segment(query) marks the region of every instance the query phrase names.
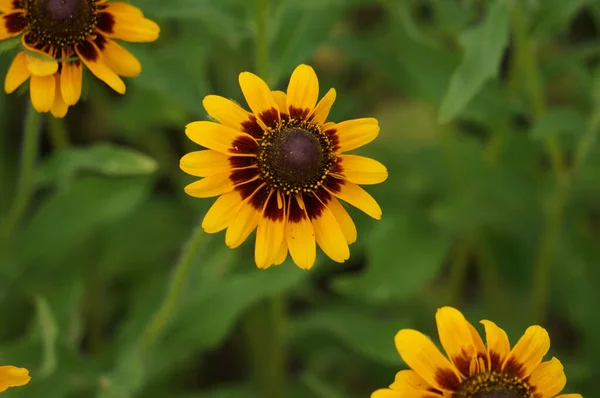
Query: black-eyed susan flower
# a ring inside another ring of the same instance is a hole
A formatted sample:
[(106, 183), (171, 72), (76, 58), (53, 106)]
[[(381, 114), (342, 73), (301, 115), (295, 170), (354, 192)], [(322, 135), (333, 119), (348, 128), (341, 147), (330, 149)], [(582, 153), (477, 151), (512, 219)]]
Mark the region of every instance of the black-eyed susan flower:
[(202, 225), (206, 232), (213, 233), (226, 229), (225, 242), (232, 248), (240, 246), (256, 228), (255, 261), (258, 267), (263, 268), (283, 263), (289, 252), (294, 262), (303, 269), (311, 268), (316, 258), (316, 242), (331, 259), (342, 262), (349, 258), (349, 245), (357, 239), (357, 232), (353, 221), (338, 199), (345, 201), (376, 219), (381, 218), (381, 210), (377, 202), (357, 184), (377, 184), (387, 179), (387, 170), (382, 164), (372, 159), (346, 153), (374, 140), (379, 132), (378, 120), (371, 118), (356, 119), (337, 123), (325, 122), (337, 94), (333, 88), (318, 102), (319, 86), (317, 77), (311, 66), (299, 65), (292, 74), (286, 93), (279, 91), (271, 91), (265, 82), (252, 73), (242, 72), (239, 77), (240, 85), (251, 112), (222, 97), (211, 95), (204, 99), (203, 104), (207, 112), (216, 122), (200, 121), (187, 124), (186, 133), (191, 140), (207, 149), (185, 155), (180, 162), (182, 170), (192, 175), (204, 178), (187, 186), (185, 190), (189, 195), (202, 198), (220, 196), (204, 217)]
[(56, 117), (64, 117), (69, 107), (77, 103), (80, 98), (82, 89), (82, 62), (97, 77), (119, 93), (125, 93), (126, 87), (121, 77), (135, 77), (142, 71), (139, 61), (113, 39), (134, 42), (149, 42), (158, 39), (159, 28), (156, 23), (144, 17), (139, 9), (127, 3), (102, 0), (0, 0), (0, 41), (20, 35), (23, 48), (13, 60), (5, 79), (5, 91), (10, 94), (29, 79), (31, 102), (38, 112), (50, 112)]
[(493, 322), (486, 320), (481, 321), (485, 329), (487, 346), (485, 345), (477, 331), (457, 309), (445, 307), (438, 310), (436, 320), (440, 341), (448, 357), (447, 359), (426, 336), (416, 330), (406, 329), (400, 331), (395, 338), (396, 347), (401, 357), (412, 370), (399, 371), (391, 388), (376, 390), (370, 398), (451, 398), (581, 398), (581, 394), (565, 394), (557, 396), (563, 389), (566, 383), (566, 377), (561, 362), (555, 358), (542, 362), (551, 345), (547, 331), (539, 326), (530, 326), (512, 350), (506, 333)]
[(27, 369), (10, 366), (0, 366), (0, 393), (6, 390), (10, 387), (16, 387), (26, 385), (30, 381), (30, 377)]

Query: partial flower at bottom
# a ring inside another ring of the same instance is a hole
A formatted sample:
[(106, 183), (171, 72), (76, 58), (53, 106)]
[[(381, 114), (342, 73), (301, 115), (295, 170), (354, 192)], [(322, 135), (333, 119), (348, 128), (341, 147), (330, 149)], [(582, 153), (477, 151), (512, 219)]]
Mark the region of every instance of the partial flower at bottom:
[(6, 390), (10, 387), (16, 387), (26, 385), (30, 381), (30, 377), (27, 369), (10, 366), (0, 366), (0, 393)]
[(184, 190), (191, 196), (202, 198), (219, 196), (204, 218), (202, 225), (206, 232), (214, 233), (227, 229), (225, 240), (229, 247), (234, 248), (242, 244), (256, 228), (255, 261), (259, 269), (280, 264), (286, 259), (288, 250), (295, 264), (304, 269), (310, 269), (315, 261), (317, 243), (333, 261), (342, 262), (350, 258), (349, 245), (357, 239), (357, 231), (354, 223), (339, 199), (356, 207), (378, 220), (382, 215), (378, 203), (358, 185), (382, 183), (388, 177), (387, 168), (373, 159), (347, 153), (374, 140), (380, 131), (378, 121), (372, 117), (335, 123), (326, 121), (336, 96), (333, 88), (318, 102), (319, 86), (317, 77), (311, 66), (299, 65), (293, 73), (286, 92), (271, 90), (264, 81), (252, 73), (242, 72), (238, 78), (251, 113), (226, 98), (212, 95), (205, 97), (203, 104), (208, 114), (218, 122), (200, 121), (187, 124), (186, 133), (191, 140), (208, 149), (187, 154), (180, 160), (181, 169), (189, 174), (204, 178), (187, 186)]
[(558, 395), (566, 385), (566, 377), (561, 363), (556, 357), (544, 362), (543, 359), (550, 347), (550, 340), (547, 331), (539, 326), (530, 326), (512, 350), (506, 333), (490, 320), (482, 320), (486, 335), (486, 346), (475, 328), (470, 324), (458, 310), (450, 307), (445, 307), (438, 310), (436, 320), (440, 341), (448, 357), (444, 356), (426, 336), (416, 330), (406, 329), (400, 331), (396, 336), (395, 341), (398, 352), (407, 365), (413, 369), (400, 371), (389, 388), (376, 390), (370, 398), (558, 398), (582, 398), (581, 394), (566, 394)]
[(124, 94), (127, 88), (120, 76), (131, 78), (141, 73), (141, 63), (128, 51), (115, 41), (115, 39), (132, 42), (149, 42), (157, 40), (160, 29), (156, 23), (144, 17), (143, 12), (128, 3), (103, 0), (0, 0), (0, 41), (20, 36), (23, 49), (15, 57), (7, 73), (4, 86), (6, 93), (12, 93), (26, 81), (30, 80), (30, 95), (33, 106), (39, 112), (50, 112), (56, 117), (65, 117), (68, 107), (76, 104), (81, 97), (83, 65), (93, 74), (117, 92)]

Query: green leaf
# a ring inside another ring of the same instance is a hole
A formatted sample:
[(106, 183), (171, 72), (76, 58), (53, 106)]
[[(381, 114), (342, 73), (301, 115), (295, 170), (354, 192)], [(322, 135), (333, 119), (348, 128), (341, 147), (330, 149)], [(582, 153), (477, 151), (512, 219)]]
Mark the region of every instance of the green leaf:
[(131, 176), (152, 174), (157, 170), (158, 164), (154, 159), (133, 149), (108, 143), (101, 143), (83, 148), (70, 148), (56, 153), (39, 168), (39, 184), (46, 185), (55, 183), (63, 187), (69, 185), (78, 173), (93, 172), (109, 176)]
[(546, 36), (550, 34), (556, 34), (557, 31), (562, 31), (568, 28), (569, 23), (579, 10), (589, 3), (592, 3), (592, 0), (572, 0), (568, 1), (560, 0), (544, 0), (539, 2), (539, 7), (535, 15), (533, 22), (533, 34), (537, 37), (542, 36)]
[(409, 321), (403, 317), (385, 318), (375, 315), (367, 309), (354, 306), (341, 306), (322, 308), (294, 322), (292, 330), (297, 337), (301, 335), (309, 335), (316, 332), (329, 334), (353, 351), (371, 360), (382, 364), (393, 365), (399, 365), (403, 363), (394, 347), (394, 336), (399, 330), (410, 326)]
[(499, 0), (493, 3), (484, 22), (479, 26), (465, 33), (462, 42), (465, 48), (465, 55), (461, 63), (452, 75), (449, 86), (440, 108), (439, 123), (445, 123), (453, 119), (462, 111), (481, 89), (486, 82), (497, 74), (502, 56), (508, 40), (509, 32), (511, 2)]
[(17, 48), (21, 43), (21, 39), (20, 36), (19, 36), (0, 41), (0, 54), (2, 54), (10, 51)]
[(36, 305), (38, 321), (40, 329), (43, 347), (43, 355), (42, 366), (39, 372), (39, 377), (46, 378), (56, 371), (57, 365), (56, 345), (59, 331), (57, 322), (53, 314), (47, 301), (44, 297), (36, 297)]
[(579, 135), (585, 131), (587, 122), (584, 114), (579, 110), (573, 107), (556, 107), (554, 108), (550, 108), (542, 118), (536, 122), (532, 129), (531, 134), (531, 138), (543, 138), (550, 134), (567, 133), (572, 133)]
[(336, 287), (341, 292), (368, 300), (378, 302), (393, 299), (408, 299), (426, 283), (434, 278), (438, 273), (442, 265), (444, 257), (449, 250), (452, 240), (451, 235), (413, 216), (402, 214), (387, 214), (376, 226), (367, 237), (367, 253), (368, 265), (366, 271), (361, 276), (336, 280)]

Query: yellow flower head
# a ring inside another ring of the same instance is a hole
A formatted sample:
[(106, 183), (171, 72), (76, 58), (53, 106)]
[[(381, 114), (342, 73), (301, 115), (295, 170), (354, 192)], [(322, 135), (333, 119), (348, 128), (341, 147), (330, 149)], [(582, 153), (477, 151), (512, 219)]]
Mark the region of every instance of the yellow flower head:
[(6, 390), (10, 387), (14, 387), (26, 385), (30, 380), (30, 378), (28, 370), (23, 368), (19, 368), (12, 366), (0, 366), (0, 393)]
[(506, 333), (491, 321), (482, 320), (486, 334), (486, 346), (476, 330), (457, 309), (445, 307), (438, 310), (436, 319), (440, 341), (448, 357), (443, 356), (432, 342), (420, 332), (409, 329), (401, 330), (396, 336), (395, 341), (397, 349), (401, 357), (412, 370), (403, 370), (398, 373), (394, 382), (388, 389), (381, 389), (374, 392), (370, 398), (440, 398), (445, 397), (466, 398), (582, 398), (580, 394), (565, 394), (557, 396), (563, 389), (566, 383), (566, 377), (561, 362), (555, 358), (542, 362), (551, 345), (547, 331), (539, 326), (530, 326), (512, 350)]
[(157, 24), (145, 18), (139, 9), (126, 3), (103, 0), (0, 0), (0, 41), (20, 35), (24, 50), (18, 53), (8, 71), (5, 82), (5, 91), (10, 94), (30, 78), (30, 93), (32, 104), (38, 112), (50, 112), (56, 117), (64, 117), (69, 107), (77, 103), (81, 95), (82, 77), (82, 62), (97, 77), (121, 94), (125, 93), (125, 84), (119, 76), (132, 77), (139, 75), (141, 68), (139, 61), (113, 39), (135, 42), (149, 42), (158, 39), (159, 29)]
[(372, 118), (358, 119), (335, 123), (326, 120), (337, 93), (332, 88), (318, 103), (319, 87), (317, 76), (311, 66), (299, 65), (293, 73), (286, 92), (271, 91), (265, 82), (252, 73), (244, 72), (239, 75), (240, 86), (251, 111), (247, 111), (228, 99), (213, 95), (205, 97), (203, 104), (209, 115), (218, 122), (200, 121), (187, 124), (186, 133), (191, 140), (208, 149), (184, 155), (180, 163), (182, 170), (192, 175), (204, 178), (187, 186), (185, 190), (191, 196), (204, 198), (221, 195), (207, 213), (201, 225), (207, 233), (215, 233), (227, 228), (225, 239), (227, 245), (232, 248), (240, 246), (256, 228), (255, 262), (260, 269), (280, 264), (286, 259), (288, 250), (293, 260), (300, 268), (308, 269), (313, 266), (316, 254), (316, 242), (333, 261), (342, 262), (349, 258), (349, 245), (356, 240), (357, 232), (354, 223), (338, 199), (342, 199), (376, 219), (381, 218), (381, 209), (375, 200), (357, 184), (378, 184), (387, 178), (387, 169), (380, 163), (371, 159), (345, 153), (375, 140), (379, 132), (378, 120)]

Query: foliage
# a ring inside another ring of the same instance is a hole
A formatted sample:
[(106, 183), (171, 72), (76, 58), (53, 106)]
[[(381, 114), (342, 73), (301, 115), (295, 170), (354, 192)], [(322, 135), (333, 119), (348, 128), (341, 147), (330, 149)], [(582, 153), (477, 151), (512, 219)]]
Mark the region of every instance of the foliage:
[[(382, 125), (379, 139), (360, 152), (384, 162), (391, 176), (384, 184), (369, 189), (384, 209), (382, 221), (374, 221), (350, 209), (360, 233), (347, 264), (336, 264), (321, 256), (310, 273), (298, 269), (290, 262), (264, 272), (254, 268), (251, 241), (235, 251), (226, 248), (222, 234), (202, 237), (200, 250), (189, 258), (190, 272), (183, 280), (183, 290), (162, 332), (147, 339), (147, 328), (160, 306), (180, 255), (212, 201), (187, 198), (182, 187), (193, 179), (178, 169), (179, 157), (194, 148), (182, 132), (186, 123), (207, 118), (201, 104), (205, 94), (218, 94), (243, 102), (236, 78), (239, 72), (253, 69), (258, 0), (139, 0), (134, 3), (162, 26), (160, 41), (149, 45), (126, 45), (144, 64), (141, 77), (127, 80), (128, 92), (122, 98), (94, 79), (86, 79), (87, 100), (72, 109), (64, 123), (46, 118), (34, 199), (0, 259), (0, 363), (29, 367), (33, 377), (29, 386), (6, 391), (6, 397), (199, 398), (264, 397), (263, 389), (280, 373), (271, 364), (285, 358), (286, 397), (363, 397), (392, 382), (395, 372), (404, 367), (394, 348), (394, 334), (403, 327), (418, 328), (433, 336), (435, 308), (450, 304), (460, 307), (472, 321), (491, 319), (507, 329), (513, 343), (528, 325), (541, 322), (552, 335), (552, 354), (564, 361), (570, 391), (593, 397), (600, 389), (591, 376), (600, 372), (600, 319), (593, 308), (600, 297), (600, 148), (595, 137), (600, 126), (600, 77), (599, 60), (600, 2), (591, 0), (497, 1), (463, 0), (272, 0), (268, 24), (270, 85), (283, 89), (295, 65), (309, 62), (319, 74), (322, 94), (331, 86), (339, 92), (331, 120), (376, 116)], [(0, 222), (8, 213), (15, 190), (26, 96), (0, 94)], [(288, 317), (272, 324), (273, 298), (284, 298)], [(0, 71), (5, 72), (14, 53), (13, 42), (0, 47)]]

